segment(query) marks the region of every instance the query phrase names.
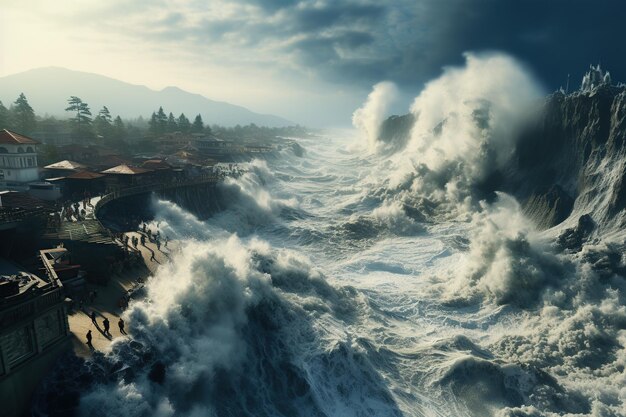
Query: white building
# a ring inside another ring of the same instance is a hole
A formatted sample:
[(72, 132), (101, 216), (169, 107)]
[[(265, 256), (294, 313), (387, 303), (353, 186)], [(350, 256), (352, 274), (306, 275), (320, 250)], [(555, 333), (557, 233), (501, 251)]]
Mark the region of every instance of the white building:
[(6, 189), (20, 191), (24, 191), (28, 190), (28, 183), (39, 181), (39, 173), (37, 159), (37, 146), (39, 142), (25, 136), (4, 129), (0, 131), (0, 189)]

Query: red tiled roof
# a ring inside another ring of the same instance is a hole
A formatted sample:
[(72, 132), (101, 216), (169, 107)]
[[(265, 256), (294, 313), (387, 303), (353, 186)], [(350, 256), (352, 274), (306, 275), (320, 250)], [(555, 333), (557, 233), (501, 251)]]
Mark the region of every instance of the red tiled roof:
[(23, 144), (28, 144), (37, 145), (41, 143), (33, 139), (5, 129), (0, 130), (0, 144), (10, 144), (14, 145)]
[(146, 173), (152, 170), (141, 168), (128, 166), (128, 165), (123, 164), (112, 168), (102, 171), (103, 174), (115, 174), (130, 175), (134, 175)]
[(153, 160), (148, 160), (144, 162), (143, 161), (142, 167), (145, 168), (158, 170), (159, 169), (171, 169), (172, 167), (170, 164), (165, 161), (161, 159), (151, 159)]

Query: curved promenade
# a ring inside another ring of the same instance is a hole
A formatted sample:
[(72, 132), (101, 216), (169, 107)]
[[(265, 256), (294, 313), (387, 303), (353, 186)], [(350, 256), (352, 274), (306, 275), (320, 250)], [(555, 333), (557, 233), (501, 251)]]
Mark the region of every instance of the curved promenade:
[(217, 183), (222, 178), (218, 176), (205, 176), (182, 181), (175, 181), (163, 183), (152, 183), (131, 187), (117, 189), (105, 195), (96, 202), (94, 209), (94, 217), (97, 219), (98, 211), (107, 204), (118, 199), (130, 196), (156, 192), (163, 192), (168, 190), (205, 184)]

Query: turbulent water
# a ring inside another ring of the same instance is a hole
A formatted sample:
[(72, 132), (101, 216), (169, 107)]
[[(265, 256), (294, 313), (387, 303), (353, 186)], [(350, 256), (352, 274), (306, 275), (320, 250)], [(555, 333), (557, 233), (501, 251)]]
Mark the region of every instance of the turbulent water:
[[(393, 87), (380, 85), (354, 117), (360, 132), (338, 132), (297, 141), (304, 150), (288, 148), (268, 159), (249, 162), (246, 174), (220, 185), (221, 211), (203, 222), (171, 202), (154, 201), (154, 209), (165, 233), (180, 240), (182, 249), (150, 281), (145, 299), (133, 302), (124, 315), (134, 341), (115, 340), (110, 354), (64, 366), (71, 378), (59, 370), (46, 389), (80, 392), (80, 399), (71, 406), (82, 416), (477, 416), (626, 415), (626, 327), (625, 286), (621, 271), (622, 226), (608, 226), (592, 238), (575, 228), (581, 215), (604, 204), (598, 193), (591, 196), (579, 185), (565, 222), (552, 228), (538, 227), (506, 181), (491, 190), (493, 172), (506, 172), (518, 146), (515, 134), (542, 93), (527, 72), (507, 56), (469, 57), (464, 68), (449, 69), (425, 88), (410, 109), (415, 121), (410, 132), (381, 142), (378, 127)], [(563, 246), (569, 235), (577, 245)]]

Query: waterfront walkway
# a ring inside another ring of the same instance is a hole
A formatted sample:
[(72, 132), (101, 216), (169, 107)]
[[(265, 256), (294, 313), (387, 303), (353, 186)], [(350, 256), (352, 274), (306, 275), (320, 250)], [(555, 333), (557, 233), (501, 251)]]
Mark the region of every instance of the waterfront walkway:
[[(108, 351), (111, 341), (118, 337), (132, 337), (126, 324), (127, 336), (121, 333), (118, 326), (118, 321), (123, 312), (123, 305), (120, 301), (142, 285), (149, 276), (155, 273), (159, 266), (168, 262), (174, 251), (178, 250), (177, 242), (170, 241), (166, 249), (162, 244), (160, 251), (154, 242), (150, 242), (146, 237), (146, 246), (139, 244), (136, 250), (140, 253), (147, 268), (133, 268), (113, 274), (107, 285), (103, 286), (88, 284), (87, 293), (96, 290), (97, 294), (93, 302), (86, 301), (81, 308), (79, 306), (74, 313), (68, 317), (72, 336), (74, 350), (78, 356), (88, 357), (96, 350), (102, 352)], [(111, 336), (107, 336), (102, 333), (104, 316), (110, 321), (110, 330)], [(86, 345), (86, 334), (88, 330), (92, 330), (92, 341), (93, 349)], [(123, 234), (128, 236), (131, 241), (133, 237), (141, 238), (142, 232), (128, 232)], [(97, 326), (93, 324), (89, 315), (93, 310), (97, 314)], [(135, 248), (131, 246), (131, 250), (135, 250)], [(154, 252), (154, 259), (151, 258)]]
[(201, 176), (184, 180), (177, 180), (166, 182), (151, 183), (142, 185), (117, 189), (105, 195), (95, 203), (94, 214), (96, 218), (100, 209), (110, 202), (122, 198), (137, 195), (151, 193), (161, 193), (168, 190), (205, 184), (214, 184), (224, 178), (216, 175), (212, 175), (208, 176)]
[[(109, 230), (104, 227), (98, 219), (98, 213), (106, 204), (119, 199), (131, 196), (156, 192), (160, 193), (173, 189), (205, 184), (217, 183), (222, 177), (214, 175), (201, 176), (190, 179), (146, 184), (116, 189), (104, 195), (90, 198), (86, 207), (81, 201), (79, 205), (80, 210), (84, 210), (85, 215), (78, 218), (74, 215), (69, 221), (63, 213), (59, 213), (60, 221), (55, 226), (49, 227), (43, 237), (44, 239), (60, 241), (71, 240), (102, 244), (113, 243), (114, 239)], [(17, 214), (10, 216), (5, 214), (7, 224), (14, 218), (20, 218)], [(2, 222), (2, 216), (0, 216), (0, 225)]]
[[(140, 255), (143, 261), (141, 265), (113, 272), (106, 286), (88, 284), (85, 293), (90, 294), (95, 291), (96, 295), (92, 301), (88, 295), (82, 302), (78, 301), (74, 307), (74, 312), (68, 316), (74, 349), (78, 356), (89, 357), (94, 351), (107, 352), (112, 340), (119, 337), (132, 337), (126, 324), (127, 334), (122, 334), (118, 326), (119, 319), (123, 312), (130, 293), (143, 286), (146, 279), (155, 273), (159, 266), (169, 262), (170, 258), (177, 249), (177, 241), (169, 241), (167, 247), (162, 243), (160, 248), (141, 231), (128, 231), (119, 235), (113, 234), (101, 224), (97, 217), (100, 209), (111, 201), (129, 196), (162, 191), (189, 186), (219, 182), (220, 176), (205, 176), (190, 180), (137, 186), (119, 189), (100, 197), (91, 198), (86, 207), (81, 204), (81, 208), (85, 208), (85, 217), (68, 220), (61, 215), (61, 221), (53, 231), (49, 231), (45, 237), (60, 240), (79, 240), (90, 243), (107, 243), (119, 245), (126, 250)], [(106, 316), (110, 322), (110, 336), (103, 333), (103, 321)], [(130, 243), (135, 236), (140, 242), (142, 235), (146, 237), (144, 246), (140, 243), (135, 247)], [(92, 336), (92, 347), (86, 345), (86, 334), (90, 329)], [(92, 322), (90, 316), (92, 312), (96, 312), (96, 324)], [(124, 236), (129, 238), (129, 247), (124, 246)]]

